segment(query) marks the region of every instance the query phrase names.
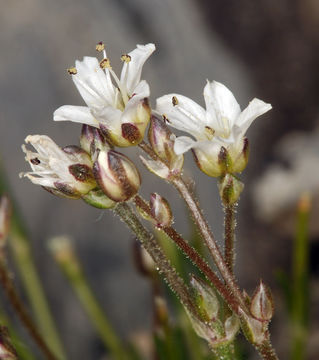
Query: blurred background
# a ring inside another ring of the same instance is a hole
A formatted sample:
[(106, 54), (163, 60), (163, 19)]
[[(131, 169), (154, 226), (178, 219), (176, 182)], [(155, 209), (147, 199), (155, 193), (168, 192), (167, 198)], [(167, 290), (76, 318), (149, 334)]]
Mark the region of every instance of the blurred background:
[[(95, 56), (95, 43), (104, 41), (114, 69), (120, 71), (120, 55), (130, 51), (138, 44), (155, 43), (158, 48), (144, 66), (143, 77), (151, 85), (151, 102), (161, 95), (172, 92), (181, 93), (204, 105), (202, 94), (206, 79), (220, 81), (230, 88), (243, 109), (254, 96), (271, 103), (274, 109), (256, 121), (248, 132), (251, 146), (250, 162), (242, 178), (246, 185), (239, 208), (236, 269), (241, 285), (251, 293), (261, 277), (272, 287), (277, 307), (272, 329), (274, 344), (282, 358), (287, 358), (289, 325), (287, 321), (281, 288), (276, 280), (275, 271), (281, 269), (289, 273), (291, 266), (291, 251), (295, 228), (296, 203), (303, 192), (310, 191), (313, 195), (313, 209), (310, 222), (310, 333), (307, 359), (318, 359), (319, 350), (319, 284), (319, 227), (318, 223), (319, 151), (318, 107), (319, 103), (319, 5), (317, 0), (227, 0), (96, 0), (86, 1), (13, 0), (1, 2), (0, 23), (0, 152), (5, 172), (31, 236), (34, 258), (68, 352), (71, 359), (98, 359), (104, 351), (87, 318), (47, 249), (47, 239), (64, 233), (70, 236), (94, 290), (115, 328), (126, 338), (150, 329), (150, 292), (147, 282), (136, 273), (132, 257), (132, 239), (124, 225), (109, 212), (101, 212), (80, 202), (56, 198), (25, 180), (18, 179), (18, 174), (28, 168), (20, 147), (28, 134), (47, 134), (62, 146), (78, 143), (80, 125), (53, 121), (52, 114), (57, 107), (66, 104), (83, 105), (82, 100), (66, 70), (85, 55)], [(218, 198), (216, 182), (200, 173), (189, 153), (184, 172), (196, 179), (198, 197), (218, 239), (222, 239), (223, 215)], [(155, 190), (171, 200), (177, 229), (187, 234), (190, 225), (185, 223), (186, 210), (173, 189), (145, 172), (139, 164), (143, 177), (142, 192), (146, 195)], [(129, 155), (137, 160), (138, 149), (129, 149)]]

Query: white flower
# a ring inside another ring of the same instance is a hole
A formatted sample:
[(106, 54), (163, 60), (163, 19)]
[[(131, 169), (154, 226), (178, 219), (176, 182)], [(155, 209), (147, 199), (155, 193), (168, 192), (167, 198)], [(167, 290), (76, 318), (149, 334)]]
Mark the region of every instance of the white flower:
[(165, 116), (172, 127), (186, 132), (192, 135), (196, 140), (186, 136), (178, 137), (175, 142), (174, 150), (177, 154), (181, 154), (192, 148), (195, 156), (200, 169), (211, 176), (219, 176), (227, 172), (240, 172), (246, 167), (248, 154), (247, 143), (245, 140), (245, 133), (253, 121), (258, 117), (271, 109), (271, 105), (264, 102), (256, 98), (251, 101), (245, 110), (241, 111), (240, 107), (232, 93), (227, 87), (217, 81), (207, 83), (204, 89), (204, 97), (206, 105), (206, 110), (190, 99), (184, 96), (176, 94), (170, 94), (157, 99), (157, 111)]
[(83, 150), (76, 146), (68, 146), (62, 149), (48, 136), (40, 135), (29, 135), (25, 140), (26, 144), (30, 144), (35, 148), (36, 152), (27, 149), (25, 145), (21, 146), (26, 155), (25, 159), (31, 165), (32, 172), (21, 173), (20, 177), (24, 176), (31, 180), (35, 184), (43, 186), (47, 190), (56, 195), (73, 198), (78, 198), (87, 193), (97, 186), (93, 176), (92, 167), (92, 162), (90, 156)]
[(96, 57), (84, 57), (82, 61), (76, 61), (75, 67), (69, 71), (76, 86), (87, 106), (77, 106), (65, 105), (57, 109), (54, 113), (54, 121), (63, 121), (67, 120), (90, 125), (95, 127), (99, 127), (116, 146), (129, 146), (134, 145), (142, 140), (147, 125), (150, 118), (150, 110), (147, 99), (151, 93), (147, 82), (141, 79), (142, 68), (145, 62), (155, 49), (154, 44), (140, 45), (135, 49), (129, 53), (122, 56), (123, 64), (120, 79), (113, 71), (104, 49), (104, 45), (100, 43), (104, 58), (100, 63)]

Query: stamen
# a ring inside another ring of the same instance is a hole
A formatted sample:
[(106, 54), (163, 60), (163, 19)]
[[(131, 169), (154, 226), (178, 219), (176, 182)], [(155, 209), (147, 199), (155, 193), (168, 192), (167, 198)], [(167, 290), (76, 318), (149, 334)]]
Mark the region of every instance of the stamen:
[(110, 60), (108, 58), (104, 58), (100, 61), (99, 65), (100, 63), (100, 66), (103, 70), (107, 68), (110, 69), (111, 69)]
[(41, 162), (37, 157), (35, 158), (33, 158), (29, 161), (34, 165), (39, 165)]
[(170, 123), (170, 122), (166, 115), (164, 114), (162, 116), (165, 124), (166, 123)]
[(178, 100), (176, 96), (173, 96), (172, 98), (172, 102), (173, 106), (179, 105), (178, 104)]
[(131, 60), (131, 56), (127, 54), (123, 54), (121, 57), (121, 60), (126, 63), (129, 63)]
[(77, 74), (77, 69), (74, 67), (72, 67), (68, 69), (67, 70), (70, 75), (74, 75)]
[(96, 51), (101, 52), (105, 49), (105, 46), (103, 42), (101, 40), (96, 46)]

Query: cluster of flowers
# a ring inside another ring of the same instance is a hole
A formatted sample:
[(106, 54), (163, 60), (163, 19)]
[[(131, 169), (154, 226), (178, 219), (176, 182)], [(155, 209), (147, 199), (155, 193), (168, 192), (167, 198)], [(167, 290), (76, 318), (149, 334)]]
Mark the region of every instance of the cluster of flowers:
[[(168, 179), (181, 174), (183, 163), (183, 154), (191, 148), (198, 167), (209, 176), (222, 178), (243, 171), (248, 162), (248, 142), (244, 135), (252, 122), (259, 116), (271, 109), (271, 105), (254, 98), (243, 112), (230, 90), (220, 83), (208, 81), (204, 89), (205, 109), (187, 97), (177, 94), (165, 95), (157, 99), (155, 111), (151, 109), (148, 99), (150, 92), (149, 86), (145, 80), (141, 80), (142, 66), (155, 49), (154, 44), (139, 45), (130, 53), (122, 55), (123, 67), (119, 78), (114, 72), (102, 42), (95, 47), (102, 55), (101, 61), (94, 57), (84, 57), (83, 61), (76, 61), (75, 66), (69, 69), (73, 81), (87, 106), (79, 106), (63, 105), (54, 112), (54, 121), (71, 121), (83, 124), (80, 145), (61, 148), (47, 136), (41, 135), (28, 136), (25, 141), (33, 146), (36, 152), (29, 150), (24, 144), (22, 148), (33, 171), (20, 174), (54, 194), (70, 198), (82, 198), (91, 204), (99, 207), (108, 208), (119, 202), (127, 201), (137, 193), (141, 182), (139, 172), (131, 160), (113, 148), (115, 147), (127, 147), (141, 144), (148, 125), (151, 121), (148, 132), (149, 142), (157, 158), (149, 159), (142, 158), (143, 163), (150, 170), (162, 178)], [(195, 139), (185, 136), (176, 137), (169, 129), (167, 125), (190, 134)]]

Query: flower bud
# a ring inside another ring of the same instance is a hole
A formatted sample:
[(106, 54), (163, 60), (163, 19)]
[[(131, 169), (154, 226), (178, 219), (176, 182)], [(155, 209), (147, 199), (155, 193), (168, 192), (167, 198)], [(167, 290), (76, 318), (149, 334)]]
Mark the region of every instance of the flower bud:
[(86, 195), (82, 196), (82, 198), (85, 202), (94, 207), (101, 209), (109, 209), (113, 208), (116, 204), (116, 202), (115, 202), (106, 196), (102, 190), (97, 188), (92, 190), (88, 193)]
[(107, 142), (105, 138), (100, 130), (94, 127), (87, 125), (83, 125), (82, 128), (80, 139), (80, 144), (83, 150), (90, 154), (94, 162), (97, 155), (97, 151), (100, 150), (106, 151), (111, 149), (110, 145)]
[(142, 275), (148, 276), (152, 276), (155, 272), (156, 268), (155, 263), (151, 256), (149, 254), (138, 241), (134, 241), (133, 245), (135, 246), (133, 247), (135, 264), (137, 268)]
[(174, 150), (175, 136), (169, 129), (163, 120), (160, 119), (154, 115), (151, 116), (151, 122), (148, 133), (148, 138), (151, 145), (154, 151), (159, 157), (162, 160), (166, 162), (171, 170), (176, 173), (180, 173), (183, 165), (183, 155), (177, 155)]
[(237, 202), (242, 191), (243, 191), (244, 185), (242, 182), (233, 175), (229, 174), (226, 174), (225, 176), (221, 178), (218, 184), (219, 191), (222, 201), (225, 206), (229, 206), (233, 205)]
[(253, 343), (254, 344), (260, 344), (266, 339), (267, 327), (265, 327), (265, 323), (253, 318), (248, 316), (240, 307), (239, 310), (239, 314), (241, 321), (241, 328), (249, 342)]
[(266, 322), (270, 321), (272, 317), (274, 312), (274, 308), (272, 296), (270, 291), (268, 287), (261, 281), (255, 292), (252, 298), (250, 308), (251, 314), (257, 319), (261, 321), (266, 321)]
[(199, 311), (201, 315), (204, 320), (209, 321), (213, 320), (217, 318), (220, 305), (217, 297), (213, 289), (204, 281), (199, 278), (192, 275), (191, 282), (191, 286), (193, 287), (195, 294), (195, 299), (198, 306)]
[(10, 223), (11, 211), (11, 206), (9, 198), (5, 195), (4, 195), (0, 197), (0, 249), (4, 247), (7, 236), (9, 232)]
[(137, 192), (141, 183), (141, 179), (138, 171), (133, 162), (124, 155), (113, 150), (99, 152), (93, 168), (95, 179), (105, 194), (111, 199), (116, 202), (126, 201), (133, 197)]
[(238, 316), (235, 314), (233, 314), (233, 315), (227, 318), (224, 324), (225, 333), (225, 337), (226, 337), (228, 341), (232, 341), (235, 337), (240, 328), (240, 322)]
[(162, 227), (168, 227), (172, 225), (173, 218), (171, 209), (169, 204), (167, 200), (156, 193), (152, 193), (150, 197), (150, 204), (151, 214), (156, 223), (157, 226)]

